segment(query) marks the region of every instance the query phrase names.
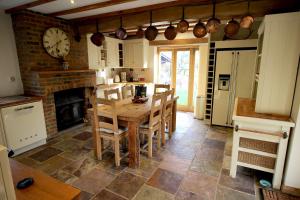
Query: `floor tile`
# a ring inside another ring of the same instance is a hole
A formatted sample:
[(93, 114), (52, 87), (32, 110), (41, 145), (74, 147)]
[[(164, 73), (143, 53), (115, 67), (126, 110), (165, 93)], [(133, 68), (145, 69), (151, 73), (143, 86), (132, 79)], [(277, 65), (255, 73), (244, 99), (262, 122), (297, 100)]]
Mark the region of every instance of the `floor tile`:
[(184, 175), (188, 170), (190, 166), (191, 162), (190, 160), (185, 160), (175, 157), (177, 156), (170, 155), (166, 155), (162, 161), (160, 162), (159, 167), (159, 168), (174, 172), (180, 174)]
[(140, 190), (134, 199), (135, 200), (173, 200), (174, 198), (174, 196), (169, 193), (163, 191), (145, 184)]
[(107, 188), (111, 191), (127, 198), (132, 199), (138, 191), (141, 188), (145, 181), (143, 178), (134, 175), (126, 172), (122, 172)]
[(220, 175), (222, 166), (222, 162), (218, 161), (209, 160), (199, 159), (194, 159), (192, 163), (190, 168), (191, 170), (199, 172), (207, 175), (212, 176), (218, 177)]
[(94, 169), (87, 174), (82, 176), (74, 182), (73, 181), (72, 185), (80, 189), (90, 193), (92, 194), (96, 194), (101, 191), (101, 190), (112, 182), (115, 178), (115, 176), (99, 169)]
[(213, 199), (215, 195), (217, 184), (217, 180), (219, 180), (215, 177), (210, 176), (202, 174), (197, 172), (189, 171), (187, 175), (185, 176), (183, 181), (181, 185), (181, 189), (185, 191), (194, 193), (198, 195), (201, 199), (208, 200), (213, 200)]
[(204, 148), (211, 148), (220, 150), (224, 150), (225, 146), (225, 142), (220, 141), (211, 139), (205, 139), (203, 145)]
[(183, 179), (183, 175), (178, 174), (170, 171), (158, 168), (152, 176), (148, 181), (147, 184), (165, 191), (171, 193), (171, 194), (175, 194), (177, 191)]
[(61, 153), (62, 153), (62, 151), (58, 149), (52, 147), (48, 147), (30, 156), (30, 158), (31, 158), (37, 161), (42, 162), (47, 160), (52, 157)]
[(136, 175), (142, 176), (146, 178), (150, 178), (151, 176), (157, 168), (159, 164), (159, 163), (151, 159), (146, 158), (143, 156), (141, 156), (140, 163), (140, 167), (135, 169), (127, 167), (125, 170), (126, 171), (132, 173)]
[(55, 156), (45, 161), (40, 165), (38, 166), (38, 170), (39, 169), (50, 175), (54, 173), (56, 171), (71, 163), (72, 161), (68, 159), (59, 156)]
[(229, 170), (223, 169), (221, 174), (220, 183), (223, 186), (229, 187), (229, 188), (251, 194), (255, 194), (254, 189), (254, 178), (251, 176), (240, 173), (237, 173), (237, 174), (236, 178), (234, 178), (230, 177), (229, 172)]
[(58, 170), (51, 175), (52, 177), (57, 179), (65, 183), (70, 184), (76, 180), (77, 180), (77, 177), (66, 172), (62, 170)]
[(227, 138), (227, 133), (218, 132), (214, 130), (210, 129), (207, 131), (207, 133), (206, 138), (220, 141), (225, 142), (226, 142)]
[(126, 199), (109, 191), (105, 189), (103, 190), (95, 196), (92, 200), (126, 200)]
[(216, 200), (255, 200), (255, 196), (253, 195), (248, 194), (241, 192), (236, 191), (225, 187), (219, 186), (218, 186), (216, 198)]
[(191, 192), (187, 192), (182, 190), (180, 190), (176, 193), (175, 200), (201, 200), (204, 199), (200, 196), (196, 194)]
[(230, 170), (231, 164), (231, 156), (229, 156), (225, 155), (223, 161), (222, 169), (223, 167), (223, 169), (227, 169)]
[(79, 195), (78, 199), (75, 200), (91, 200), (91, 199), (93, 195), (87, 192), (83, 191), (81, 191), (80, 196)]
[(103, 170), (113, 174), (118, 175), (122, 172), (124, 171), (124, 169), (128, 167), (128, 163), (127, 159), (122, 159), (120, 163), (120, 166), (117, 167), (115, 164), (115, 162), (114, 153), (112, 152), (106, 151), (108, 152), (103, 153), (101, 162), (99, 162), (99, 163), (96, 167)]
[(81, 141), (70, 139), (66, 140), (64, 140), (60, 142), (53, 145), (53, 147), (60, 149), (64, 151), (73, 151), (81, 148), (82, 144)]
[(203, 159), (212, 161), (223, 162), (224, 152), (225, 151), (217, 149), (209, 148), (202, 148), (198, 150), (196, 154), (196, 158), (198, 159), (202, 159), (203, 161)]
[(87, 157), (86, 158), (73, 162), (62, 169), (65, 171), (77, 177), (81, 177), (82, 175), (86, 174), (94, 168), (100, 161)]
[(83, 132), (78, 134), (72, 137), (73, 139), (82, 140), (80, 141), (85, 141), (91, 138), (92, 137), (92, 133), (87, 131), (85, 131)]

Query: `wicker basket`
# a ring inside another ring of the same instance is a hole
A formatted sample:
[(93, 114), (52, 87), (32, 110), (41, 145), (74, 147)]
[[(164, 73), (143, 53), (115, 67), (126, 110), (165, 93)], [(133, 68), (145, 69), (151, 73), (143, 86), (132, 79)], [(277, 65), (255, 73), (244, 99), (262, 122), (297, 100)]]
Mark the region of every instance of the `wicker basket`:
[(246, 152), (239, 151), (238, 154), (238, 161), (241, 162), (254, 165), (271, 169), (274, 169), (275, 167), (275, 165), (276, 159), (274, 158), (258, 155)]
[(240, 141), (239, 146), (244, 148), (256, 150), (266, 152), (268, 153), (277, 154), (278, 144), (276, 143), (264, 141), (252, 139), (244, 138), (240, 138)]

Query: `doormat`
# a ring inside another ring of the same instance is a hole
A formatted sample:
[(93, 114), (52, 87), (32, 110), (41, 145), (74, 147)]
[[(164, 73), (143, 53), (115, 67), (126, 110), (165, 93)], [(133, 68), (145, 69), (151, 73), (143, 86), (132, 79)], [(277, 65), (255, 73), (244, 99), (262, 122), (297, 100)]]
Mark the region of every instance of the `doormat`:
[(262, 189), (263, 195), (263, 199), (266, 200), (300, 200), (300, 197), (290, 196), (292, 195), (285, 194), (280, 191), (265, 189)]

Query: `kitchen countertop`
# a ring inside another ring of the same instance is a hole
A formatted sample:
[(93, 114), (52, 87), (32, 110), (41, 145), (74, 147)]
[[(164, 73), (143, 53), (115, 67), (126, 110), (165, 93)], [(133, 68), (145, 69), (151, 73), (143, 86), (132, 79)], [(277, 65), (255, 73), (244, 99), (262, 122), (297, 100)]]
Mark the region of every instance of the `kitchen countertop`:
[(12, 96), (4, 97), (0, 97), (0, 108), (8, 107), (12, 106), (21, 105), (27, 103), (29, 103), (39, 101), (43, 98), (42, 97), (36, 96), (25, 96), (21, 95), (19, 96)]
[(245, 120), (256, 120), (258, 119), (263, 121), (267, 121), (271, 123), (282, 123), (289, 124), (293, 125), (290, 127), (294, 127), (294, 123), (290, 117), (290, 116), (279, 115), (277, 114), (273, 114), (259, 113), (255, 112), (255, 105), (256, 101), (253, 99), (241, 98), (237, 98), (235, 103), (235, 107), (233, 115), (233, 119), (236, 120), (242, 119)]

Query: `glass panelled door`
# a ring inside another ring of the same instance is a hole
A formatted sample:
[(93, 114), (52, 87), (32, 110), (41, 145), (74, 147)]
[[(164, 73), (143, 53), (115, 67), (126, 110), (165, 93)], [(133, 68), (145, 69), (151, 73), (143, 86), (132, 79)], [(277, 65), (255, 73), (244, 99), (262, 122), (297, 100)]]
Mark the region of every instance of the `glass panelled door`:
[(163, 84), (171, 84), (172, 88), (175, 88), (175, 93), (179, 98), (177, 102), (179, 110), (189, 111), (193, 111), (193, 109), (198, 89), (198, 78), (199, 62), (200, 56), (198, 50), (194, 48), (169, 48), (165, 49), (159, 49), (159, 67), (158, 71), (157, 82)]

